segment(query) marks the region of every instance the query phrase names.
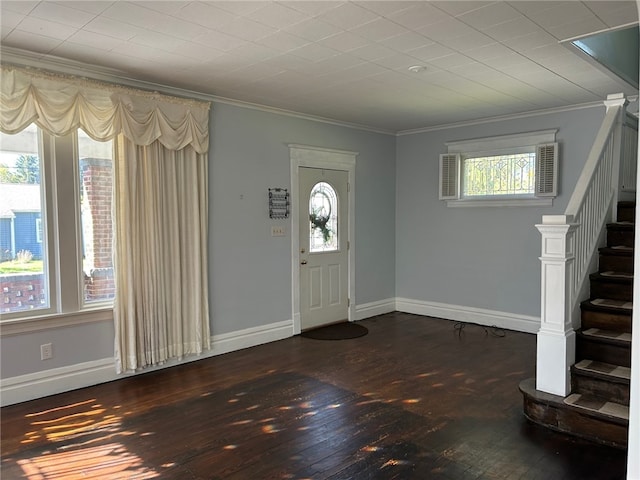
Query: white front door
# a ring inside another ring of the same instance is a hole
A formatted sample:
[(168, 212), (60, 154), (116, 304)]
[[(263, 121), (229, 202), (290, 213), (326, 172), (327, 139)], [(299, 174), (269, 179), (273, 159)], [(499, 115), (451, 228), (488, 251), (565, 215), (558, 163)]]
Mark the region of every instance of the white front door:
[(344, 171), (301, 167), (299, 171), (299, 216), (300, 276), (300, 305), (301, 329), (303, 330), (348, 319), (348, 172)]

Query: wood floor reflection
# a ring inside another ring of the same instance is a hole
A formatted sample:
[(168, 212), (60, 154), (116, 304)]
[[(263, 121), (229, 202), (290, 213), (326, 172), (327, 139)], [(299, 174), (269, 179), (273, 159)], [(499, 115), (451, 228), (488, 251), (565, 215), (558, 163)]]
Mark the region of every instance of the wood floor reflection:
[(452, 322), (394, 312), (360, 322), (370, 330), (366, 336), (350, 340), (325, 341), (296, 337), (160, 371), (4, 408), (1, 417), (2, 478), (39, 480), (102, 479), (566, 479), (624, 479), (626, 453), (554, 433), (528, 423), (523, 416), (519, 382), (535, 375), (535, 335), (507, 331), (502, 337), (473, 324), (459, 331)]

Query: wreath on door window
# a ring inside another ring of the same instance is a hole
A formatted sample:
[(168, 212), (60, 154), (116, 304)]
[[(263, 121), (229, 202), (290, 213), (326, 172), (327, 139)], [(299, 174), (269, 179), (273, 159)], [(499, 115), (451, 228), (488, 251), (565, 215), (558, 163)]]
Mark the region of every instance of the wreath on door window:
[(313, 195), (321, 195), (325, 197), (327, 201), (322, 203), (328, 206), (328, 212), (324, 211), (327, 209), (323, 206), (318, 208), (314, 208), (312, 212), (308, 215), (313, 229), (318, 229), (322, 234), (324, 242), (327, 242), (333, 232), (326, 226), (331, 217), (331, 203), (328, 196), (323, 192), (317, 192)]

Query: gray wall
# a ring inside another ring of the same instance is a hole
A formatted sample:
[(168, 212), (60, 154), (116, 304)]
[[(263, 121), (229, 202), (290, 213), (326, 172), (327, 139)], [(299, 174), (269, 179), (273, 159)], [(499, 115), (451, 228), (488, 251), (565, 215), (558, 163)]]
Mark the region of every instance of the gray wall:
[[(540, 316), (540, 235), (534, 225), (540, 222), (543, 214), (563, 214), (604, 114), (604, 106), (567, 112), (400, 136), (397, 140), (396, 171), (396, 293), (398, 297), (425, 302), (434, 302), (530, 316)], [(558, 128), (557, 139), (560, 144), (559, 194), (552, 207), (495, 207), (449, 208), (438, 197), (439, 154), (446, 152), (445, 142), (547, 129)]]
[[(211, 331), (215, 335), (292, 319), (291, 284), (291, 237), (290, 220), (275, 221), (268, 218), (268, 187), (290, 187), (289, 142), (361, 152), (356, 161), (356, 304), (362, 304), (395, 296), (395, 234), (394, 230), (395, 200), (395, 137), (234, 106), (215, 103), (212, 110), (209, 180), (210, 216), (209, 256)], [(111, 321), (0, 337), (0, 371), (2, 379), (107, 358), (113, 355), (114, 334)], [(44, 362), (40, 360), (40, 344), (53, 342), (54, 358)], [(272, 225), (286, 226), (286, 237), (270, 237)]]

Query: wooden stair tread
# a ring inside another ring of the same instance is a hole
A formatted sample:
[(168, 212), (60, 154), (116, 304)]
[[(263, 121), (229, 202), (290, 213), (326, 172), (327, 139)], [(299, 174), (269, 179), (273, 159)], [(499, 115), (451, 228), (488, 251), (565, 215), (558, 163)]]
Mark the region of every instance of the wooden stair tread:
[(590, 328), (585, 330), (580, 330), (577, 335), (582, 336), (599, 342), (608, 343), (625, 347), (631, 345), (632, 334), (628, 332), (622, 332), (607, 330), (596, 328)]
[(604, 277), (617, 278), (633, 279), (634, 276), (633, 273), (623, 272), (609, 271), (605, 271), (603, 272), (599, 272), (600, 276)]
[(629, 384), (630, 380), (631, 369), (627, 367), (586, 359), (584, 359), (574, 365), (575, 370), (582, 374), (586, 374), (595, 375), (602, 378), (610, 379), (613, 381), (622, 381)]
[(611, 418), (613, 421), (624, 422), (628, 422), (629, 418), (629, 407), (618, 403), (608, 401), (597, 397), (593, 397), (577, 393), (572, 393), (562, 401), (567, 405), (596, 414)]
[(620, 272), (607, 271), (605, 272), (595, 272), (590, 275), (590, 279), (593, 281), (600, 281), (613, 282), (623, 284), (632, 284), (634, 276), (630, 273)]
[(599, 248), (599, 252), (606, 254), (624, 256), (633, 256), (634, 251), (633, 247), (622, 245), (616, 245), (608, 247), (603, 247)]
[(618, 300), (610, 299), (596, 298), (594, 299), (589, 299), (581, 303), (588, 308), (596, 310), (608, 311), (612, 312), (619, 313), (631, 314), (633, 307), (633, 302)]

